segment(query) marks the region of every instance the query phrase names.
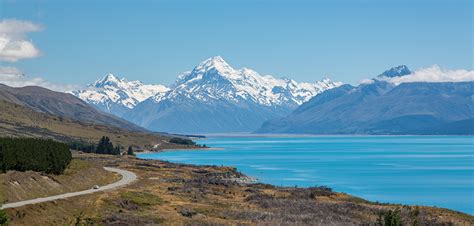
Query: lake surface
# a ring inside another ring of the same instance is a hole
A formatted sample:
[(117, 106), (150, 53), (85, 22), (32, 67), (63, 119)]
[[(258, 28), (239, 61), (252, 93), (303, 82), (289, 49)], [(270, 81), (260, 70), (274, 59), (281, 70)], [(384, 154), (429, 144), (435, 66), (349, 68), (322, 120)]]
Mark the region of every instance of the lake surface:
[(323, 185), (328, 186), (339, 192), (343, 192), (373, 201), (443, 207), (474, 214), (474, 137), (470, 136), (317, 136), (307, 137), (211, 137), (197, 142), (212, 147), (220, 148), (224, 150), (186, 151), (177, 151), (158, 153), (139, 154), (138, 158), (159, 159), (174, 162), (207, 165), (218, 165), (233, 166), (245, 174), (258, 178), (260, 182), (286, 186), (308, 186)]

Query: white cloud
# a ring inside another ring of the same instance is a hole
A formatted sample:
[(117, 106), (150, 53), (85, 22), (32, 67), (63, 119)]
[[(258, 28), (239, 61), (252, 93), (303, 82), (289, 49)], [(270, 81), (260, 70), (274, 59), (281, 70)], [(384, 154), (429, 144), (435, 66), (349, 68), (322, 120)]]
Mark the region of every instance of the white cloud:
[(48, 81), (41, 77), (31, 77), (24, 74), (18, 69), (14, 67), (0, 67), (0, 83), (3, 84), (14, 87), (34, 86), (38, 86), (53, 90), (55, 91), (64, 92), (80, 88), (79, 86), (75, 85), (62, 84), (52, 83)]
[(379, 79), (391, 82), (398, 85), (402, 83), (421, 82), (461, 82), (474, 81), (474, 71), (465, 70), (463, 69), (455, 70), (441, 69), (438, 65), (434, 65), (427, 68), (422, 68), (408, 75), (397, 77), (389, 78), (385, 77)]
[(0, 21), (0, 61), (7, 61), (14, 62), (18, 60), (28, 58), (32, 58), (36, 57), (40, 55), (40, 51), (35, 47), (31, 40), (26, 40), (26, 34), (30, 32), (34, 32), (41, 31), (42, 27), (36, 24), (27, 21), (23, 21), (12, 19), (6, 19)]
[(374, 79), (361, 79), (363, 80), (359, 81), (359, 84), (368, 84), (366, 85), (371, 84), (375, 82)]

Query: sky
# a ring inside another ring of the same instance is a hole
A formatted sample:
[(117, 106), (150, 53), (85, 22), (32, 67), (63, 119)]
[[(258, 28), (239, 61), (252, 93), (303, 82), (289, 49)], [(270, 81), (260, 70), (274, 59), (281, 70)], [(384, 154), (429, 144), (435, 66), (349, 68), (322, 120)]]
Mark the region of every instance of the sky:
[[(0, 50), (4, 49), (0, 53), (0, 70), (17, 72), (50, 83), (73, 84), (88, 84), (108, 73), (147, 83), (171, 84), (181, 72), (190, 70), (200, 62), (212, 56), (219, 55), (235, 68), (248, 67), (262, 74), (291, 78), (297, 81), (311, 82), (326, 77), (347, 83), (356, 84), (366, 78), (370, 78), (392, 67), (404, 64), (413, 70), (437, 65), (442, 68), (451, 70), (462, 69), (469, 71), (473, 69), (473, 3), (469, 0), (433, 0), (391, 1), (387, 0), (321, 1), (204, 0), (131, 1), (97, 1), (87, 0), (75, 1), (43, 0), (30, 1), (0, 0)], [(11, 49), (5, 48), (10, 44)]]

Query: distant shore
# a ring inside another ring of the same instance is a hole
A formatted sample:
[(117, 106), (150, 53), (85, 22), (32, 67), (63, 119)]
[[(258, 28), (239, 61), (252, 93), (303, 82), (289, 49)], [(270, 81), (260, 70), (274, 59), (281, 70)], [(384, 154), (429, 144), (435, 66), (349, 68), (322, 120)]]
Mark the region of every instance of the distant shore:
[(155, 150), (151, 150), (137, 151), (136, 154), (140, 154), (155, 153), (167, 152), (176, 151), (188, 151), (192, 150), (199, 151), (216, 150), (225, 150), (222, 148), (217, 148), (209, 147), (205, 148), (203, 147), (197, 148), (193, 148), (189, 147), (191, 148), (187, 148), (171, 149), (170, 148)]

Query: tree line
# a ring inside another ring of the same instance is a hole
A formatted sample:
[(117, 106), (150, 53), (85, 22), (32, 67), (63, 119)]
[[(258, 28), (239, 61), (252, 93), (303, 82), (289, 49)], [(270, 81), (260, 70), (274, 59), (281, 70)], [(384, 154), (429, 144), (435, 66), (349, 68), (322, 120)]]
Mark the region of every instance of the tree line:
[[(85, 142), (78, 141), (70, 142), (69, 144), (69, 148), (80, 151), (88, 153), (105, 154), (116, 155), (120, 155), (122, 147), (119, 145), (114, 146), (109, 137), (105, 136), (103, 136), (98, 142), (97, 144), (93, 144)], [(131, 147), (130, 146), (126, 154), (133, 155), (133, 151)]]
[(190, 139), (187, 139), (178, 137), (174, 137), (170, 139), (169, 142), (172, 143), (186, 145), (196, 145), (196, 143)]
[(30, 170), (34, 171), (57, 174), (62, 173), (67, 167), (72, 160), (72, 156), (68, 146), (63, 143), (51, 140), (46, 140), (31, 138), (0, 138), (0, 171), (5, 172), (9, 170), (26, 171)]

